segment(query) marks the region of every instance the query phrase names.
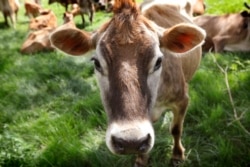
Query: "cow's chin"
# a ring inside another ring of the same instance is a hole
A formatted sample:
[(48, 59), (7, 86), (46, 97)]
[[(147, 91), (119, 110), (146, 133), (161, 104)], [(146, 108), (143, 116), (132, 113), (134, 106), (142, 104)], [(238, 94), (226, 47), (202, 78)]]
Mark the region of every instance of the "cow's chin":
[(151, 123), (148, 119), (143, 121), (134, 121), (116, 122), (112, 122), (108, 127), (106, 134), (106, 144), (110, 151), (115, 154), (145, 154), (149, 152), (152, 148), (154, 144), (155, 137), (154, 135), (154, 131)]

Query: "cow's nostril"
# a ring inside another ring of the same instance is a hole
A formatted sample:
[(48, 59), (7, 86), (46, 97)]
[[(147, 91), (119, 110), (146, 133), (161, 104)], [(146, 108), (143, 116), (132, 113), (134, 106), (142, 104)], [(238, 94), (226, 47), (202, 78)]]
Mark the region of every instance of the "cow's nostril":
[(122, 153), (124, 150), (124, 141), (121, 139), (114, 136), (112, 136), (112, 143), (115, 148), (115, 149), (118, 153)]
[(149, 133), (143, 140), (142, 138), (140, 144), (141, 142), (141, 144), (139, 148), (139, 151), (142, 152), (146, 152), (150, 146), (151, 137)]

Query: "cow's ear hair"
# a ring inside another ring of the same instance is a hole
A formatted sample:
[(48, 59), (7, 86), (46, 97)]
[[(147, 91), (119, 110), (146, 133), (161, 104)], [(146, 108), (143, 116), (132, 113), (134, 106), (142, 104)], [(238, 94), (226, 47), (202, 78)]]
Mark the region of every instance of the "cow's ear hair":
[(185, 24), (181, 23), (183, 24), (179, 24), (165, 31), (163, 35), (160, 40), (160, 45), (168, 50), (169, 50), (172, 52), (179, 53), (183, 53), (188, 51), (196, 47), (201, 45), (204, 41), (205, 36), (206, 34), (204, 30), (194, 25), (189, 24)]
[(52, 46), (66, 53), (71, 55), (76, 56), (82, 55), (93, 49), (93, 43), (92, 45), (91, 35), (86, 32), (78, 30), (79, 29), (70, 28), (66, 28), (68, 29), (61, 29), (57, 30), (50, 35), (50, 39)]

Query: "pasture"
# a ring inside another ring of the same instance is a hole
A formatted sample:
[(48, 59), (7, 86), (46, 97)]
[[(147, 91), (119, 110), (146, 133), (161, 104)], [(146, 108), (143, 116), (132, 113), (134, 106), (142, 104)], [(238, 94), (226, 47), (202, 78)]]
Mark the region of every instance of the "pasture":
[[(100, 98), (98, 86), (95, 79), (94, 68), (89, 55), (82, 57), (71, 57), (56, 51), (52, 52), (45, 52), (29, 55), (21, 54), (19, 50), (28, 33), (28, 17), (24, 16), (23, 0), (20, 8), (16, 30), (4, 26), (2, 14), (0, 18), (0, 167), (132, 167), (134, 156), (114, 156), (105, 145), (105, 133), (107, 125), (107, 119)], [(250, 167), (250, 53), (235, 53), (225, 52), (220, 54), (210, 53), (204, 54), (200, 67), (195, 76), (190, 83), (190, 102), (184, 125), (183, 138), (183, 144), (186, 149), (185, 153), (187, 160), (180, 166), (187, 167)], [(171, 156), (172, 138), (169, 129), (172, 116), (170, 112), (166, 112), (158, 122), (154, 124), (156, 139), (154, 147), (150, 154), (150, 167), (167, 167)], [(244, 10), (243, 0), (233, 1), (227, 1), (205, 0), (207, 7), (207, 13), (219, 14)], [(99, 12), (95, 14), (93, 25), (87, 24), (85, 30), (93, 31), (101, 24), (110, 18), (111, 14)], [(58, 19), (58, 25), (62, 24), (62, 14), (65, 8), (57, 4), (48, 6), (47, 1), (43, 0), (43, 7), (54, 10)], [(81, 19), (79, 15), (74, 20), (81, 29)]]

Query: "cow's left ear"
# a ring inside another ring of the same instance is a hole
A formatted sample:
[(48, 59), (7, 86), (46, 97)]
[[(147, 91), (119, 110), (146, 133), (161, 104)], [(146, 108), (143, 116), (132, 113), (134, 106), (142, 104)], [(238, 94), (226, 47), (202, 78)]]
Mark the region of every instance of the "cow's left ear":
[(194, 25), (189, 24), (185, 24), (181, 23), (183, 24), (179, 24), (165, 31), (163, 35), (160, 40), (160, 45), (168, 50), (169, 50), (172, 52), (179, 53), (183, 53), (193, 49), (194, 48), (201, 45), (204, 41), (206, 34), (204, 30)]

